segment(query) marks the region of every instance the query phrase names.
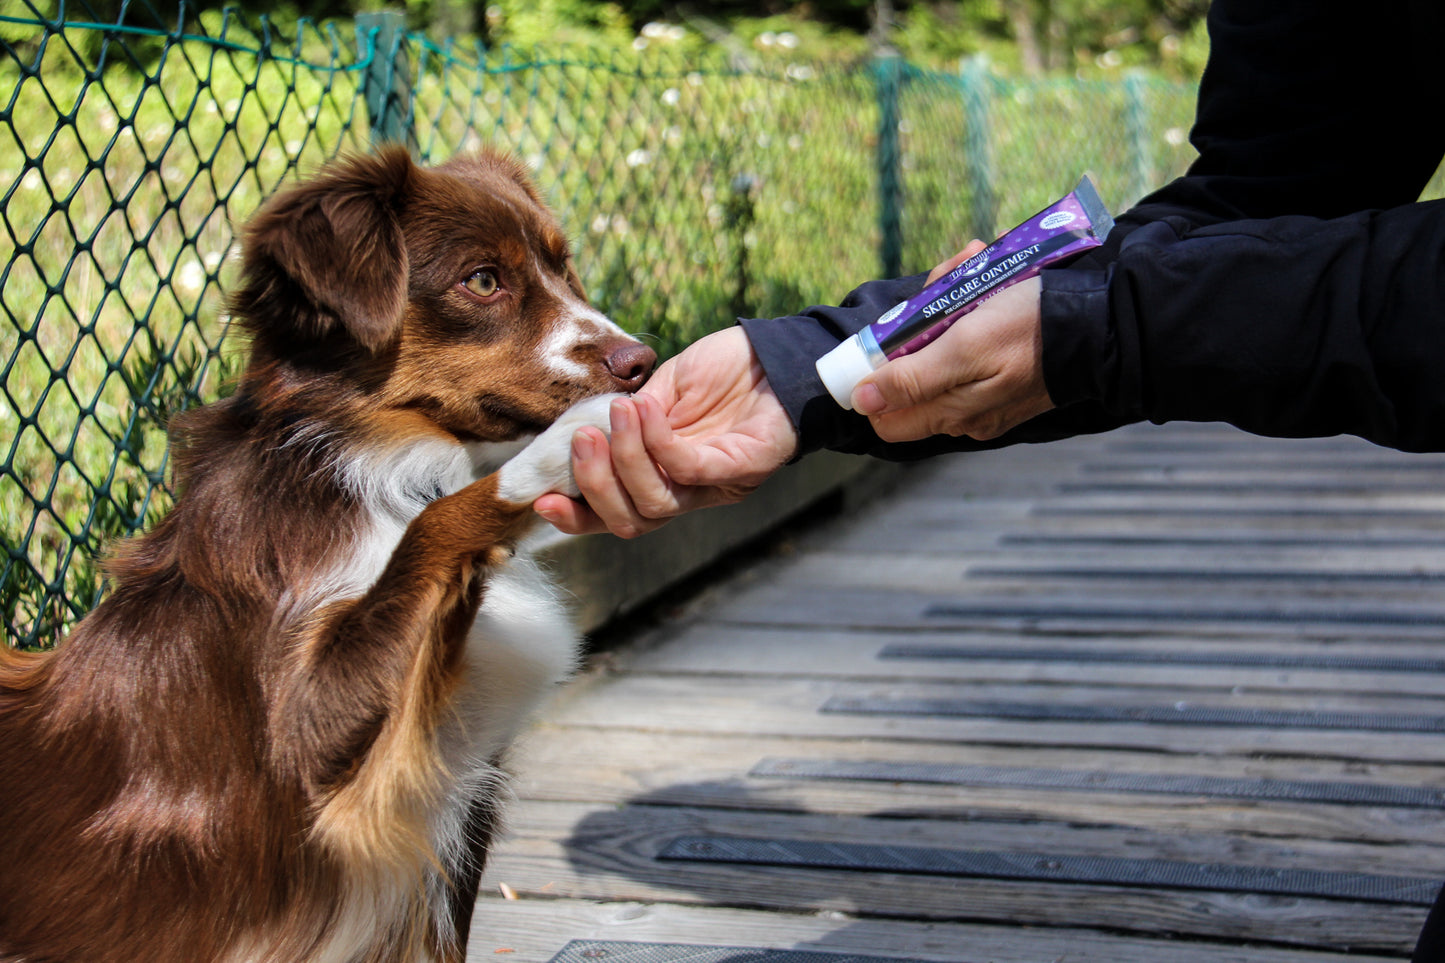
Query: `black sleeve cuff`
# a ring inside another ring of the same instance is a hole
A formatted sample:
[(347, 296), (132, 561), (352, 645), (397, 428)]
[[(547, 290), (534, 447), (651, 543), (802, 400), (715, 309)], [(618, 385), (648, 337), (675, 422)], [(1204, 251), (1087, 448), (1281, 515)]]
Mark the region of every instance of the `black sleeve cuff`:
[(917, 275), (904, 278), (869, 282), (852, 291), (839, 306), (813, 306), (800, 315), (769, 319), (739, 319), (772, 387), (799, 434), (798, 456), (822, 449), (862, 453), (880, 444), (867, 419), (840, 407), (828, 393), (816, 373), (815, 362), (822, 355), (881, 316), (887, 310), (921, 290), (927, 276)]
[(1105, 379), (1117, 370), (1117, 352), (1109, 322), (1108, 270), (1066, 269), (1042, 271), (1041, 316), (1044, 380), (1049, 396), (1056, 406), (1063, 407), (1082, 401), (1104, 401), (1107, 395)]

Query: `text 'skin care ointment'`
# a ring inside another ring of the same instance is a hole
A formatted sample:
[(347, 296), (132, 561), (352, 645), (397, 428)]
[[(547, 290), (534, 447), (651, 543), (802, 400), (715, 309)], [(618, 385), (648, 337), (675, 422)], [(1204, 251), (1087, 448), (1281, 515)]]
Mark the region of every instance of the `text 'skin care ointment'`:
[(1042, 269), (1102, 244), (1114, 224), (1087, 175), (1071, 193), (1034, 215), (912, 297), (892, 308), (876, 321), (816, 360), (816, 371), (834, 399), (843, 407), (852, 411), (851, 393), (862, 378), (889, 360), (919, 350), (993, 294), (1014, 283), (1036, 275)]

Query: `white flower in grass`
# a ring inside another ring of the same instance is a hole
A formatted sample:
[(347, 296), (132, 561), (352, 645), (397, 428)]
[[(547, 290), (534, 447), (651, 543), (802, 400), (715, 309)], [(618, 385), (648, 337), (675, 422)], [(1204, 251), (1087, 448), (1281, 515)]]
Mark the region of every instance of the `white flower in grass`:
[(188, 260), (173, 276), (172, 285), (184, 293), (193, 294), (199, 292), (204, 286), (207, 280), (207, 273), (205, 268), (201, 263), (194, 260)]
[(640, 148), (632, 151), (626, 156), (626, 165), (633, 168), (650, 164), (652, 160), (652, 156), (651, 152)]

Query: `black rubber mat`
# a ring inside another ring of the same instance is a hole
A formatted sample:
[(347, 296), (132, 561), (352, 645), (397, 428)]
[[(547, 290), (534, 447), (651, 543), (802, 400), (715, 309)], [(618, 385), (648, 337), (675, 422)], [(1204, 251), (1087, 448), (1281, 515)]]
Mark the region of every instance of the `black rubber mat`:
[(957, 786), (1179, 795), (1368, 806), (1445, 809), (1445, 789), (1399, 785), (1354, 783), (1339, 781), (1310, 781), (1214, 777), (1185, 774), (1125, 773), (1090, 770), (1065, 770), (1044, 768), (789, 758), (761, 760), (749, 774), (754, 777), (899, 783), (904, 782)]
[(1426, 674), (1445, 672), (1445, 659), (1356, 655), (1294, 654), (1253, 651), (1229, 651), (1189, 652), (1135, 649), (1103, 649), (1074, 647), (1000, 646), (901, 643), (886, 645), (876, 656), (884, 660), (910, 660), (1093, 663), (1111, 663), (1145, 665), (1187, 665), (1282, 669), (1319, 669), (1335, 671), (1369, 671)]
[(879, 697), (832, 697), (821, 707), (822, 712), (844, 714), (955, 717), (1061, 722), (1136, 723), (1227, 727), (1329, 729), (1430, 733), (1445, 732), (1445, 717), (1425, 715), (1318, 710), (1285, 710), (1239, 707), (1227, 707), (1187, 704), (1131, 706), (1085, 705), (936, 698)]
[(1340, 536), (1273, 535), (1257, 531), (1218, 534), (1146, 533), (1137, 534), (1109, 533), (1072, 534), (1068, 533), (1010, 533), (999, 536), (998, 545), (1012, 547), (1052, 547), (1056, 548), (1103, 547), (1169, 548), (1196, 547), (1304, 548), (1309, 549), (1334, 548), (1361, 549), (1396, 548), (1415, 548), (1436, 549), (1445, 548), (1445, 540), (1438, 537), (1359, 535)]
[(884, 957), (802, 950), (614, 941), (577, 940), (567, 944), (551, 959), (550, 963), (665, 963), (923, 963), (919, 961), (895, 957)]
[(1441, 511), (1433, 509), (1345, 507), (1273, 506), (1205, 506), (1182, 503), (1175, 505), (1075, 505), (1042, 503), (1030, 507), (1028, 514), (1033, 517), (1163, 518), (1184, 517), (1194, 518), (1351, 519), (1369, 519), (1377, 521), (1404, 521), (1418, 523), (1439, 523), (1443, 521)]
[(1353, 585), (1357, 584), (1400, 585), (1431, 584), (1445, 580), (1445, 571), (1379, 571), (1375, 570), (1331, 571), (1300, 569), (1238, 570), (1160, 566), (1146, 567), (1098, 566), (1054, 567), (1032, 566), (977, 566), (968, 568), (965, 574), (969, 578), (1065, 580), (1112, 580), (1132, 582), (1162, 581), (1179, 582), (1236, 582), (1250, 584), (1273, 582), (1308, 582)]
[(967, 604), (953, 603), (927, 606), (922, 614), (925, 619), (951, 620), (970, 619), (1054, 620), (1089, 621), (1211, 622), (1318, 623), (1337, 625), (1410, 626), (1445, 627), (1445, 612), (1437, 609), (1400, 608), (1390, 609), (1371, 608), (1282, 606), (1210, 606), (1179, 604), (1066, 603), (1017, 601), (983, 602)]
[(707, 836), (687, 836), (671, 841), (658, 856), (658, 860), (703, 862), (1079, 884), (1250, 893), (1427, 906), (1433, 904), (1441, 881), (1428, 878), (1161, 860), (989, 851), (937, 849), (924, 847)]
[(1212, 496), (1339, 496), (1376, 495), (1381, 493), (1432, 496), (1439, 495), (1439, 488), (1430, 484), (1428, 479), (1409, 478), (1399, 479), (1362, 478), (1352, 475), (1344, 478), (1328, 478), (1323, 480), (1265, 479), (1187, 481), (1174, 479), (1146, 480), (1097, 480), (1062, 482), (1055, 486), (1055, 491), (1067, 495), (1159, 494), (1166, 495), (1182, 494)]

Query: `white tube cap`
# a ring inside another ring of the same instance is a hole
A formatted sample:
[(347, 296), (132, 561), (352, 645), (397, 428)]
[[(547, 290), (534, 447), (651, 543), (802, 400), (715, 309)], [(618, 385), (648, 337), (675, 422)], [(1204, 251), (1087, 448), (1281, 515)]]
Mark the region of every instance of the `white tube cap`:
[(853, 410), (851, 399), (852, 391), (861, 380), (875, 369), (870, 353), (856, 335), (842, 342), (815, 362), (818, 375), (836, 402), (846, 410)]

